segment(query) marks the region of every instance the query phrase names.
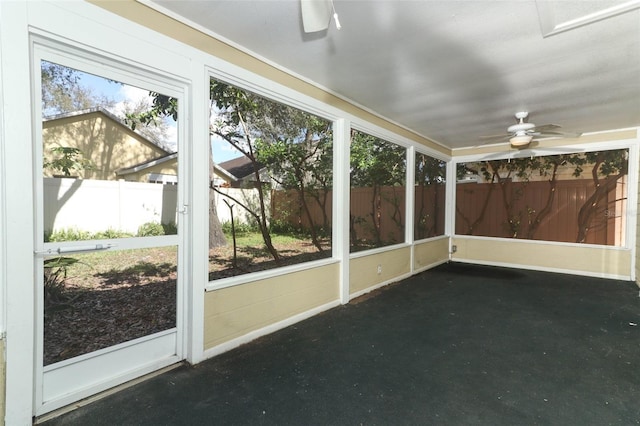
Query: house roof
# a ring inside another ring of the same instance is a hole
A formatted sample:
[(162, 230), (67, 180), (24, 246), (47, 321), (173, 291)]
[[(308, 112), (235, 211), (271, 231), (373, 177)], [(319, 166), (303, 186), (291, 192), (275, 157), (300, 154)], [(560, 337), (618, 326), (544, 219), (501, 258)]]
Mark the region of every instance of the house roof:
[(72, 117), (80, 117), (84, 115), (94, 114), (97, 113), (102, 115), (126, 129), (127, 131), (135, 133), (138, 137), (142, 138), (149, 143), (159, 148), (168, 154), (176, 152), (174, 150), (165, 144), (159, 141), (151, 140), (136, 130), (133, 130), (118, 117), (114, 114), (102, 107), (94, 107), (86, 109), (49, 116), (44, 118), (42, 122), (50, 122)]
[(136, 165), (130, 167), (117, 170), (116, 173), (117, 176), (122, 176), (130, 174), (139, 172), (144, 170), (155, 166), (161, 164), (177, 159), (178, 153), (172, 153), (165, 156), (140, 163)]
[[(226, 161), (216, 164), (217, 168), (224, 170), (228, 174), (232, 176), (236, 180), (241, 180), (251, 175), (255, 172), (254, 164), (246, 156), (243, 156)], [(262, 169), (265, 167), (261, 164), (257, 162), (258, 170)]]

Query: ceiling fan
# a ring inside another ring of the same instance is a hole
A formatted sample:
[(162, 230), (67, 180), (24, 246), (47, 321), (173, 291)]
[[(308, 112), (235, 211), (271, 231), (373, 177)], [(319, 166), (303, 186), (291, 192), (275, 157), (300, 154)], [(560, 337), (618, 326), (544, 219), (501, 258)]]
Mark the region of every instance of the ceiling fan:
[(300, 0), (304, 33), (311, 33), (321, 31), (328, 29), (332, 16), (333, 18), (337, 29), (340, 30), (341, 26), (332, 0)]
[(534, 139), (547, 138), (579, 137), (581, 133), (573, 133), (559, 132), (560, 126), (553, 124), (549, 124), (538, 126), (525, 120), (528, 118), (529, 113), (524, 111), (514, 113), (518, 123), (507, 127), (507, 134), (484, 136), (479, 138), (487, 142), (494, 142), (509, 141), (512, 147), (517, 148), (523, 148), (528, 146)]

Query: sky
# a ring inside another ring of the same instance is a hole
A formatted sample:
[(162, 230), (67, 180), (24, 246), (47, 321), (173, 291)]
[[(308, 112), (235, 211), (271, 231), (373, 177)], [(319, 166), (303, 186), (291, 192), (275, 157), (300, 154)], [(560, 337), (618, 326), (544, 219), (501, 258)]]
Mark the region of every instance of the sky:
[[(144, 90), (133, 86), (113, 83), (106, 79), (86, 73), (80, 73), (80, 85), (90, 88), (94, 95), (103, 96), (114, 100), (116, 103), (114, 107), (108, 110), (117, 116), (122, 117), (125, 103), (135, 104), (140, 100), (145, 99), (151, 104), (151, 98), (148, 90)], [(213, 157), (215, 162), (219, 163), (242, 156), (237, 150), (221, 139), (217, 139), (212, 138)], [(177, 143), (177, 134), (176, 127), (177, 123), (168, 117), (167, 122), (170, 129), (167, 141), (163, 141), (171, 148), (176, 149)]]

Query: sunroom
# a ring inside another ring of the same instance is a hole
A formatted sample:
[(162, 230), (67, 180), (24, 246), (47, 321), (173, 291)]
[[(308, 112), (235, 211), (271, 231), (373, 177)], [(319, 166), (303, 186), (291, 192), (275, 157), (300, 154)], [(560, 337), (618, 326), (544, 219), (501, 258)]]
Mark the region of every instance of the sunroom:
[[(4, 423), (29, 425), (33, 419), (183, 361), (192, 365), (449, 261), (634, 281), (637, 277), (638, 131), (640, 124), (640, 3), (632, 1), (616, 6), (569, 7), (560, 2), (334, 2), (321, 30), (304, 30), (305, 2), (186, 2), (156, 1), (0, 2), (0, 163), (0, 263), (0, 318)], [(249, 171), (241, 181), (218, 164), (235, 159)], [(90, 117), (80, 112), (101, 108), (109, 113)], [(480, 32), (464, 32), (483, 18)]]

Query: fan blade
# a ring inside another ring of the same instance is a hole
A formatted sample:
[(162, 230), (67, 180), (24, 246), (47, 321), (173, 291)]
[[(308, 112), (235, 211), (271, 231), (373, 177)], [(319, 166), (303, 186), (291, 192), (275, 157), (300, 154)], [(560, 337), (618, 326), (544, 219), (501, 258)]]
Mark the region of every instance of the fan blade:
[(496, 135), (480, 136), (479, 139), (485, 141), (500, 141), (507, 140), (512, 136), (509, 134), (503, 134)]
[(566, 138), (576, 138), (582, 135), (580, 134), (582, 133), (560, 132), (542, 131), (544, 132), (536, 132), (532, 134), (537, 138), (543, 137)]
[(330, 0), (301, 0), (301, 9), (304, 32), (307, 33), (322, 31), (327, 29), (329, 25), (331, 16), (331, 7)]
[(543, 132), (556, 130), (561, 128), (561, 126), (554, 124), (547, 124), (545, 125), (535, 126), (535, 132)]

